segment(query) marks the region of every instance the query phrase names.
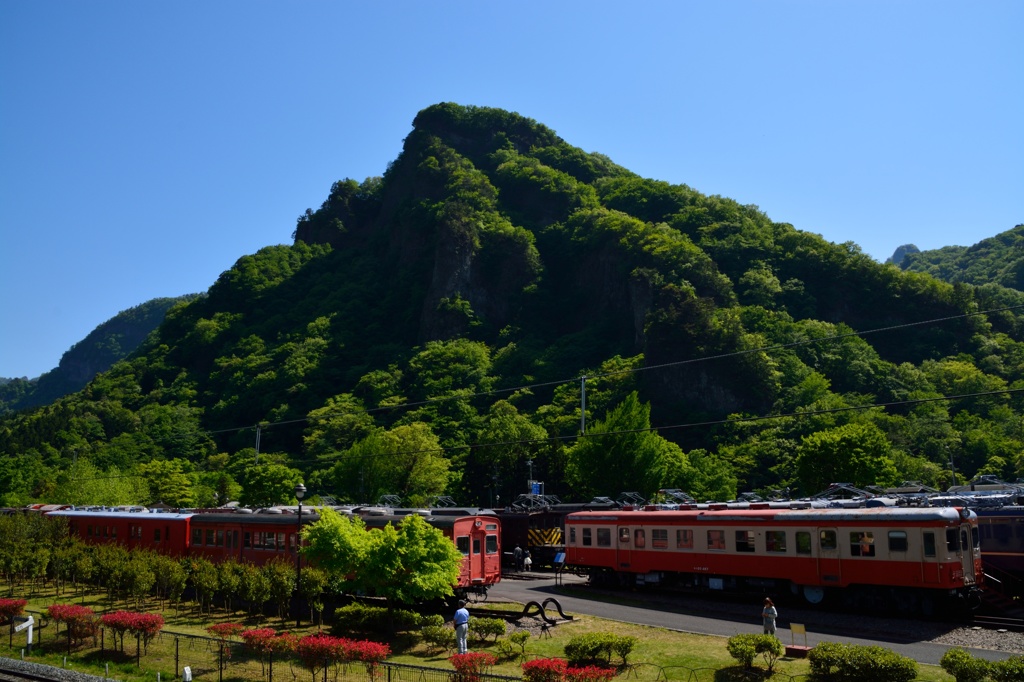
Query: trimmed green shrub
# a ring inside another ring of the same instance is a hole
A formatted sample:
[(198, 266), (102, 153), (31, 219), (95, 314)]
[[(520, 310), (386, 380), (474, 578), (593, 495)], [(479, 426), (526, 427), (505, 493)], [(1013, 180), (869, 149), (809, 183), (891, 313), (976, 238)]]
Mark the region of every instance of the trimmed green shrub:
[(784, 647), (775, 636), (763, 634), (741, 634), (731, 637), (727, 642), (727, 649), (730, 655), (746, 668), (752, 668), (754, 659), (759, 655), (761, 655), (769, 672), (773, 671), (775, 664), (784, 651)]
[(497, 618), (481, 618), (471, 617), (469, 621), (469, 631), (477, 641), (481, 642), (485, 641), (488, 636), (493, 636), (495, 641), (506, 632), (506, 623), (503, 619)]
[(445, 620), (443, 616), (439, 614), (429, 614), (421, 616), (420, 623), (421, 627), (432, 626), (442, 626), (445, 624)]
[(982, 682), (987, 678), (989, 671), (989, 663), (982, 659), (975, 658), (963, 648), (955, 647), (947, 651), (940, 660), (940, 665), (943, 670), (955, 678), (956, 682)]
[(421, 628), (420, 633), (424, 641), (431, 650), (444, 650), (449, 651), (454, 649), (456, 645), (456, 634), (453, 628), (447, 627), (443, 625), (426, 625)]
[(912, 682), (917, 675), (917, 662), (882, 647), (851, 645), (828, 642), (823, 642), (812, 648), (808, 655), (812, 678), (816, 680), (826, 680), (838, 682), (875, 682), (882, 679), (888, 682)]
[(497, 641), (497, 647), (500, 657), (505, 660), (525, 659), (526, 655), (525, 648), (530, 635), (529, 631), (523, 630), (517, 630), (508, 635), (507, 639), (501, 639)]
[(385, 607), (381, 607), (357, 603), (353, 603), (335, 611), (335, 629), (343, 633), (386, 633), (411, 631), (419, 628), (422, 622), (422, 617), (417, 613), (413, 611), (398, 609), (391, 611)]
[(597, 632), (574, 636), (564, 647), (564, 651), (570, 665), (577, 665), (598, 662), (610, 666), (613, 653), (621, 657), (622, 665), (626, 665), (628, 656), (637, 643), (636, 637), (614, 635), (610, 633)]
[(1024, 655), (1016, 655), (1004, 660), (993, 662), (989, 664), (989, 674), (993, 682), (1018, 682), (1024, 679)]

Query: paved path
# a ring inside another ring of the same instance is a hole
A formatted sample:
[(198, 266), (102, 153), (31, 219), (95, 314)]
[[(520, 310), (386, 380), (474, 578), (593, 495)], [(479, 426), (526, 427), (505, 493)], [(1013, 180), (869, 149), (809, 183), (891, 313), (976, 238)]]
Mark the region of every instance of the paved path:
[[(529, 581), (509, 575), (490, 591), (490, 601), (540, 602), (549, 597), (556, 597), (565, 611), (680, 631), (729, 637), (739, 633), (761, 633), (760, 601), (739, 603), (733, 600), (694, 598), (658, 595), (650, 592), (630, 592), (596, 591), (595, 598), (588, 598), (585, 581), (575, 576), (564, 576), (564, 585), (558, 586), (551, 574), (535, 573)], [(820, 612), (789, 610), (805, 622), (807, 646), (826, 640), (853, 644), (882, 646), (919, 662), (936, 665), (949, 647), (928, 640), (956, 627), (950, 624), (907, 622), (907, 628), (899, 627), (900, 621), (849, 614), (835, 616)], [(781, 609), (777, 636), (785, 645), (793, 642), (788, 625), (791, 621)], [(992, 660), (1006, 659), (1010, 653), (972, 648), (974, 656)], [(797, 635), (795, 644), (803, 644), (803, 635)]]

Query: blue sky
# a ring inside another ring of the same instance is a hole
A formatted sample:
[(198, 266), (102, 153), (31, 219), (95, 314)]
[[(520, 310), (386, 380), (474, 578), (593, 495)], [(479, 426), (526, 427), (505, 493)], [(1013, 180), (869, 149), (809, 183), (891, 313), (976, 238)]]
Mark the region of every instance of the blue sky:
[(929, 0), (648, 2), (562, 1), (236, 2), (165, 2), (4, 0), (0, 13), (0, 376), (35, 376), (56, 366), (63, 352), (103, 321), (150, 298), (204, 291), (235, 259), (267, 245), (290, 242), (297, 215), (321, 204), (334, 180), (380, 175), (397, 154), (418, 110), (441, 101), (505, 108), (536, 119), (577, 147), (602, 153), (637, 173), (757, 205), (772, 218), (837, 242), (852, 241), (880, 261), (907, 242), (924, 249), (975, 243), (1024, 221), (1024, 3), (1012, 0), (972, 3)]

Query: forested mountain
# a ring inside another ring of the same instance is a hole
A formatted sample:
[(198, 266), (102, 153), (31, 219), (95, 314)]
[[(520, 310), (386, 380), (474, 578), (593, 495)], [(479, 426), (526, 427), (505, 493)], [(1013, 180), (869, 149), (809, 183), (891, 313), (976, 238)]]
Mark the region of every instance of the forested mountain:
[(954, 284), (873, 261), (852, 244), (833, 244), (729, 199), (638, 176), (599, 154), (582, 152), (536, 121), (501, 110), (440, 104), (420, 112), (399, 156), (380, 178), (337, 181), (321, 206), (300, 216), (291, 246), (272, 246), (242, 257), (197, 300), (176, 306), (138, 351), (70, 397), (0, 420), (0, 488), (8, 505), (33, 500), (104, 503), (153, 501), (203, 505), (230, 498), (254, 505), (286, 501), (300, 478), (312, 493), (365, 502), (391, 492), (416, 505), (444, 492), (467, 504), (498, 504), (525, 490), (529, 473), (565, 499), (682, 487), (701, 499), (733, 497), (738, 491), (783, 488), (810, 494), (833, 482), (887, 485), (911, 478), (939, 487), (950, 484), (949, 459), (960, 474), (993, 473), (1014, 479), (1022, 471), (1024, 350), (1024, 294), (1000, 287)]
[(190, 301), (198, 296), (194, 294), (181, 297), (154, 299), (119, 313), (99, 326), (64, 353), (57, 367), (35, 379), (21, 378), (0, 379), (0, 414), (53, 402), (57, 398), (79, 391), (98, 374), (107, 370), (117, 361), (127, 357), (162, 321), (168, 309), (177, 303)]
[(949, 283), (962, 282), (976, 285), (993, 284), (1024, 291), (1024, 225), (1018, 225), (1012, 229), (990, 238), (981, 241), (971, 247), (949, 246), (937, 250), (905, 252), (901, 260), (893, 259), (903, 270), (926, 273)]

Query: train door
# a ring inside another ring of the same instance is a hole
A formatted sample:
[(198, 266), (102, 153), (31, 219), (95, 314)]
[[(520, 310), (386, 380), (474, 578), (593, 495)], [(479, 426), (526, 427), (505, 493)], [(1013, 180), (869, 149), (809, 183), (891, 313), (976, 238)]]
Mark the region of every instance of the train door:
[(922, 532), (922, 548), (923, 556), (920, 563), (923, 571), (923, 582), (926, 584), (934, 584), (939, 582), (941, 577), (941, 565), (937, 558), (936, 532), (929, 530)]
[(966, 523), (960, 525), (959, 533), (960, 539), (959, 545), (960, 551), (960, 560), (964, 578), (966, 584), (974, 584), (975, 580), (975, 565), (972, 538), (972, 528), (970, 524)]
[(617, 564), (619, 568), (629, 568), (631, 564), (632, 558), (631, 531), (630, 527), (620, 526), (618, 529), (617, 554)]
[(821, 584), (815, 586), (809, 585), (803, 586), (803, 595), (808, 602), (814, 604), (820, 603), (824, 598), (824, 587), (830, 585), (840, 586), (842, 582), (842, 572), (838, 531), (834, 528), (819, 528), (817, 533), (818, 539), (818, 574)]
[(469, 578), (471, 582), (475, 582), (485, 575), (485, 568), (484, 564), (485, 560), (484, 547), (486, 533), (481, 522), (478, 520), (472, 524), (470, 532), (471, 538), (470, 573)]

